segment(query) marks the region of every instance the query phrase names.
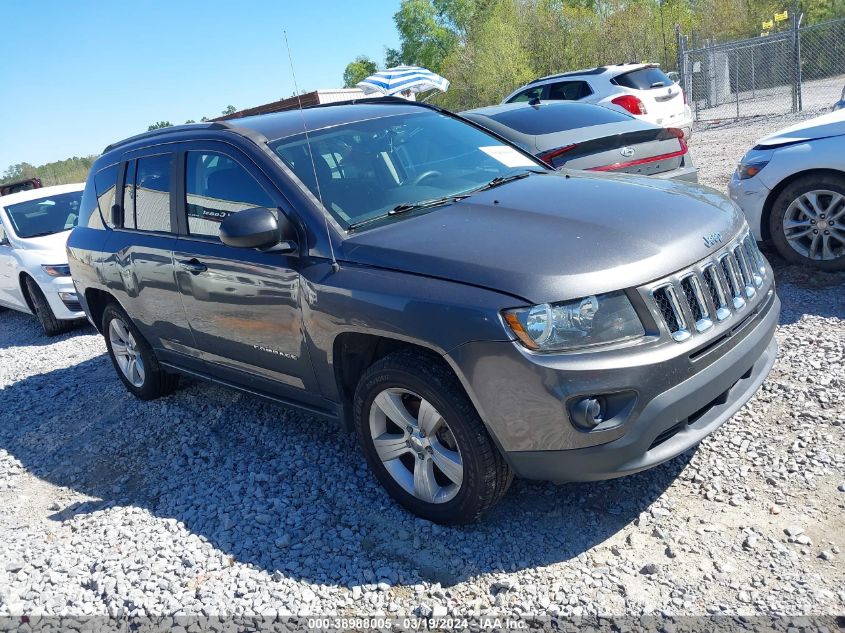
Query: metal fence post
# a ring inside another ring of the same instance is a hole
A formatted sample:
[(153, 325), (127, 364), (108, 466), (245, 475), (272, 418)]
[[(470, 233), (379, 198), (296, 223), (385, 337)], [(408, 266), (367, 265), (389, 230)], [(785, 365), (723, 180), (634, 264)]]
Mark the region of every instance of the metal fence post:
[[(736, 49), (734, 57), (735, 76), (734, 85), (735, 92), (736, 112), (736, 118), (739, 119), (740, 117), (740, 107), (739, 98), (740, 94), (739, 71), (739, 51)], [(730, 74), (729, 76), (729, 87), (730, 85)]]

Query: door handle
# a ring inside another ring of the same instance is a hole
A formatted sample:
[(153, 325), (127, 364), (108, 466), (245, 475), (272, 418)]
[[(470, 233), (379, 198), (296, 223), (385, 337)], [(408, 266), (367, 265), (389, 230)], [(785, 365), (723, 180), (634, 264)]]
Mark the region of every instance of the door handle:
[(195, 275), (199, 274), (207, 270), (207, 266), (195, 258), (188, 260), (180, 260), (178, 263), (181, 268)]

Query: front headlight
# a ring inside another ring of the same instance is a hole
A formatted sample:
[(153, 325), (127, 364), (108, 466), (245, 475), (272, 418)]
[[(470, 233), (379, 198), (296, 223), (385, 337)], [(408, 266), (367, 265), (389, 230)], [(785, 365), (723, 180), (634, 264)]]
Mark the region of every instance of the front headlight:
[(767, 165), (769, 161), (754, 161), (756, 162), (740, 163), (737, 168), (737, 174), (740, 180), (743, 180), (751, 178), (755, 176)]
[(55, 277), (70, 276), (70, 269), (68, 264), (64, 264), (60, 265), (42, 265), (42, 269), (50, 276)]
[(504, 320), (523, 345), (534, 351), (557, 351), (614, 342), (644, 335), (644, 329), (629, 300), (622, 291), (568, 301), (507, 310), (503, 312)]

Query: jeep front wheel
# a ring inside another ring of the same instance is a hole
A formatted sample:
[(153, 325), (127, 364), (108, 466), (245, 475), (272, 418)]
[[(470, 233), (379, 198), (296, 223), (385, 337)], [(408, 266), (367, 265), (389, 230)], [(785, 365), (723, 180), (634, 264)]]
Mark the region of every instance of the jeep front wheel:
[(355, 427), (366, 458), (380, 483), (398, 502), (417, 515), (440, 524), (463, 524), (473, 521), (501, 498), (512, 480), (512, 474), (457, 379), (441, 359), (415, 352), (399, 351), (379, 360), (365, 372), (356, 390), (354, 406)]

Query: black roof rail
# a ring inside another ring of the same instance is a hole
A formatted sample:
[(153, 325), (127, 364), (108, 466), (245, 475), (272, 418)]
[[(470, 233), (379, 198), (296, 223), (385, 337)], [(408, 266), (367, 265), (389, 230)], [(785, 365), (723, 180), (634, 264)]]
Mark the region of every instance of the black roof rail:
[(172, 126), (152, 130), (135, 135), (109, 145), (101, 152), (104, 154), (124, 145), (141, 140), (172, 132), (176, 132), (190, 130), (232, 130), (236, 127), (226, 122), (209, 122), (207, 123), (197, 123)]
[(310, 109), (328, 107), (343, 105), (366, 104), (398, 104), (424, 107), (434, 109), (439, 109), (438, 106), (421, 101), (414, 101), (390, 95), (392, 96), (372, 97), (365, 97), (342, 101), (311, 105), (303, 107), (303, 109)]
[(534, 84), (543, 81), (572, 76), (593, 75), (601, 74), (607, 70), (607, 66), (600, 66), (590, 69), (579, 70), (573, 71), (569, 71), (562, 73), (546, 76), (532, 80), (525, 86)]

